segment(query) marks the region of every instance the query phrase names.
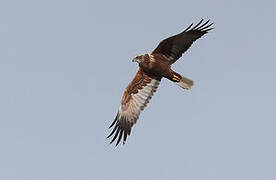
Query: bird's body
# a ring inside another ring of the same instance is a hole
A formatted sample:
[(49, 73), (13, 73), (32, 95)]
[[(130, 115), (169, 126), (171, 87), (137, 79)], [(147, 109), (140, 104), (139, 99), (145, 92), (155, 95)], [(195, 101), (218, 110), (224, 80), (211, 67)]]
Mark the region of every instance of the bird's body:
[(164, 55), (158, 54), (144, 54), (146, 55), (141, 55), (136, 57), (137, 60), (135, 61), (140, 62), (139, 65), (139, 66), (142, 70), (144, 72), (151, 75), (156, 76), (161, 78), (162, 77), (168, 76), (170, 72), (170, 65), (166, 59)]
[[(139, 66), (143, 72), (158, 79), (165, 78), (166, 78), (174, 82), (180, 82), (182, 78), (182, 76), (171, 69), (171, 65), (168, 60), (168, 59), (165, 55), (159, 54), (144, 54), (146, 55), (142, 55), (135, 57), (135, 61), (139, 62)], [(191, 80), (189, 86), (185, 87), (182, 88), (186, 89), (190, 89), (192, 87), (193, 83)]]
[(190, 89), (193, 85), (193, 81), (175, 72), (171, 68), (171, 64), (181, 57), (184, 52), (190, 47), (195, 40), (199, 38), (213, 28), (209, 27), (213, 24), (207, 24), (210, 22), (208, 21), (202, 24), (203, 20), (202, 19), (199, 23), (192, 28), (192, 24), (181, 33), (161, 41), (157, 48), (153, 52), (146, 54), (137, 56), (132, 60), (139, 64), (139, 68), (134, 78), (125, 89), (117, 115), (110, 128), (114, 126), (113, 130), (108, 137), (111, 137), (115, 133), (111, 143), (118, 137), (116, 145), (120, 142), (123, 136), (123, 143), (125, 143), (128, 135), (130, 135), (131, 130), (132, 126), (136, 123), (139, 117), (140, 113), (146, 106), (156, 90), (162, 78), (166, 78), (170, 80), (176, 84), (184, 89)]

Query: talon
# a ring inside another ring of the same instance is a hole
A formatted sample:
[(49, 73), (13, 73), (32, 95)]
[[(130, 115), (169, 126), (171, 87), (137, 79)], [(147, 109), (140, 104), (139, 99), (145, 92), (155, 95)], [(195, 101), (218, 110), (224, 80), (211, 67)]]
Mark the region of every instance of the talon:
[(176, 77), (171, 78), (175, 81), (179, 81), (180, 79), (177, 77)]
[(175, 75), (174, 74), (172, 79), (175, 81), (180, 81), (180, 78), (177, 76)]

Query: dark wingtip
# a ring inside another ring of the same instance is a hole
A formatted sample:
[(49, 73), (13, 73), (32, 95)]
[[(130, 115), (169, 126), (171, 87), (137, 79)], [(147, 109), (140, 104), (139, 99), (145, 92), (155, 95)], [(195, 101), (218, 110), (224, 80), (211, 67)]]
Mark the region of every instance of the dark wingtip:
[(124, 130), (121, 130), (118, 138), (115, 146), (117, 146), (120, 142), (122, 137), (123, 131)]
[(108, 138), (112, 136), (118, 127), (117, 126), (115, 127), (114, 128), (112, 131), (107, 137)]
[(129, 122), (126, 117), (122, 116), (119, 116), (118, 113), (115, 119), (112, 123), (110, 127), (109, 128), (113, 127), (113, 129), (111, 133), (106, 137), (109, 138), (112, 136), (113, 136), (112, 141), (111, 139), (110, 144), (114, 142), (117, 138), (117, 141), (115, 145), (116, 146), (120, 143), (123, 138), (123, 144), (125, 144), (126, 140), (128, 135), (130, 135), (131, 129), (131, 128), (133, 125), (133, 123)]
[(205, 24), (206, 26), (208, 24), (210, 20), (207, 20), (207, 21), (197, 28), (196, 30), (201, 30), (205, 28)]
[(204, 20), (205, 19), (201, 19), (198, 24), (197, 24), (190, 30), (193, 30), (197, 28)]
[(123, 144), (125, 144), (127, 137), (127, 133), (128, 132), (124, 131)]
[(211, 28), (207, 29), (204, 31), (208, 32), (216, 28), (213, 27)]
[(189, 30), (193, 25), (193, 23), (191, 23), (190, 26), (189, 26), (182, 32), (185, 32)]
[(118, 135), (120, 130), (117, 128), (117, 130), (113, 138), (110, 143), (111, 144), (114, 142)]
[(208, 24), (208, 25), (201, 28), (199, 30), (203, 31), (207, 31), (205, 30), (208, 29), (211, 25), (212, 27), (213, 23), (212, 23)]
[(109, 130), (113, 125), (114, 127), (114, 125), (116, 122), (117, 121), (119, 112), (118, 112), (114, 120), (110, 126), (109, 125)]
[[(193, 28), (192, 25), (194, 24), (192, 24), (187, 28), (183, 31), (185, 32), (190, 31), (201, 31), (206, 33), (207, 32), (213, 29), (214, 29), (214, 27), (210, 27), (215, 23), (210, 23), (210, 19), (203, 23), (204, 19), (201, 19)], [(208, 24), (209, 23), (211, 24)]]

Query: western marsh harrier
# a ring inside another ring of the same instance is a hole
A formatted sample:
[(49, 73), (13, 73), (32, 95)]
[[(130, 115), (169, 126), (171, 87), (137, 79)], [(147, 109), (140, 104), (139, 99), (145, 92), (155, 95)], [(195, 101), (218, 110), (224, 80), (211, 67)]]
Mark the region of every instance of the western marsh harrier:
[(114, 142), (117, 137), (116, 147), (122, 139), (123, 137), (123, 144), (125, 143), (128, 135), (130, 135), (132, 126), (137, 122), (140, 113), (146, 106), (156, 90), (162, 78), (167, 78), (179, 86), (184, 89), (190, 89), (193, 85), (193, 81), (175, 72), (171, 69), (171, 65), (179, 59), (182, 55), (192, 44), (195, 41), (201, 37), (209, 31), (213, 29), (212, 27), (213, 23), (209, 23), (209, 20), (203, 23), (203, 19), (199, 23), (194, 26), (192, 24), (186, 28), (183, 32), (163, 40), (159, 44), (156, 49), (155, 49), (150, 53), (143, 55), (136, 56), (133, 61), (139, 63), (139, 68), (134, 78), (125, 89), (117, 115), (115, 119), (112, 123), (109, 128), (113, 127), (112, 131), (107, 138), (108, 138), (115, 134), (110, 143)]

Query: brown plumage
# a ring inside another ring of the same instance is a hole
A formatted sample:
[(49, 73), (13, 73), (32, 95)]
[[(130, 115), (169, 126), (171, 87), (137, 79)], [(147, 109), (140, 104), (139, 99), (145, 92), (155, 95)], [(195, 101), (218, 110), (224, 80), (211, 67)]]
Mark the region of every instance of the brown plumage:
[(161, 41), (155, 50), (148, 54), (137, 56), (132, 60), (139, 64), (139, 68), (134, 78), (125, 89), (117, 115), (115, 119), (112, 123), (109, 128), (114, 127), (112, 131), (107, 138), (108, 138), (114, 135), (110, 143), (114, 142), (117, 138), (116, 147), (123, 137), (123, 145), (130, 134), (132, 126), (136, 123), (139, 117), (140, 113), (146, 106), (156, 90), (160, 82), (163, 77), (168, 79), (184, 89), (190, 89), (193, 85), (193, 81), (178, 74), (171, 69), (171, 65), (178, 60), (187, 49), (191, 46), (193, 42), (201, 37), (213, 28), (211, 27), (214, 23), (209, 23), (209, 20), (204, 23), (202, 19), (199, 23), (194, 26), (192, 24), (181, 33)]

